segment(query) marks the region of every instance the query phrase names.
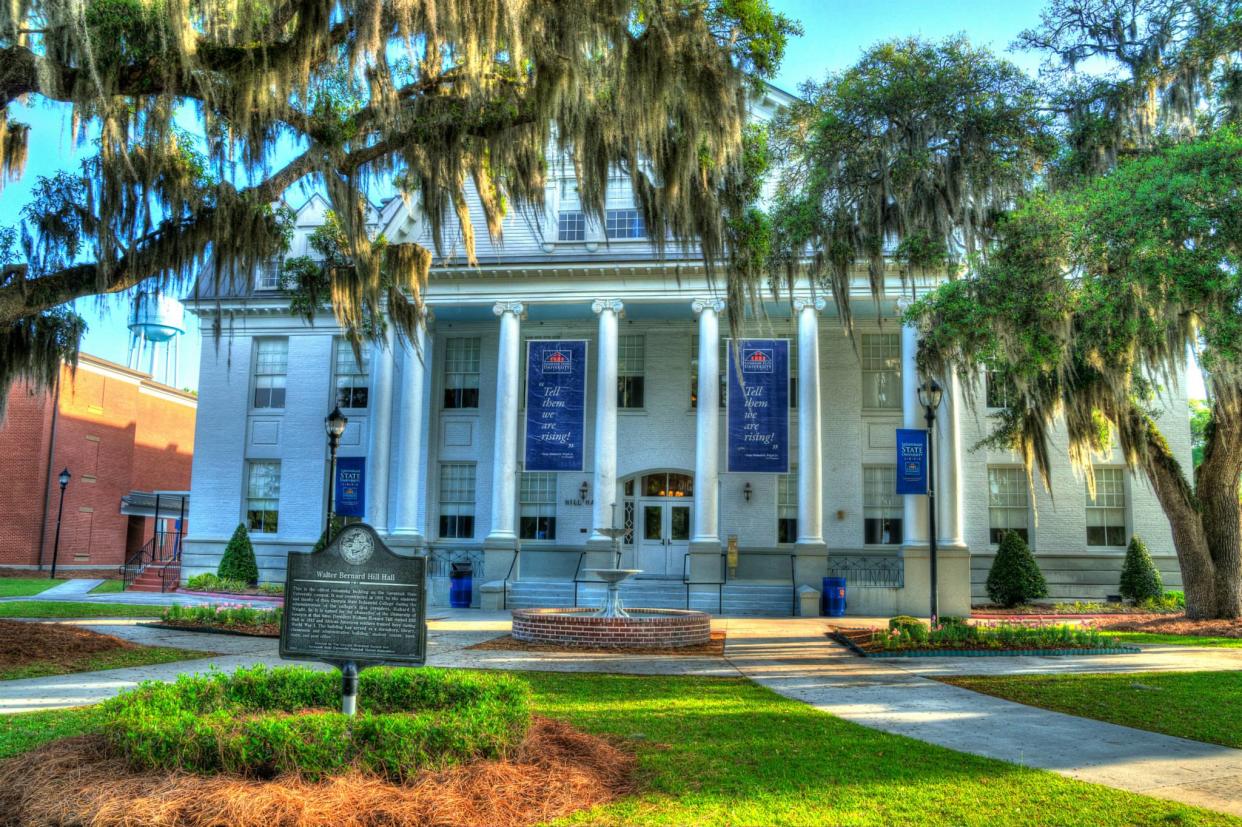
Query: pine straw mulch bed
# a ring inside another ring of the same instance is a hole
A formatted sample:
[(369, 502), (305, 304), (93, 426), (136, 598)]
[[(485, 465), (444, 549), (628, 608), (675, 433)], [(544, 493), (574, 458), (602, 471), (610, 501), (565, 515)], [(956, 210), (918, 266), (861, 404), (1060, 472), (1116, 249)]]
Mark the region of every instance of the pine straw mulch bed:
[(111, 636), (66, 624), (36, 623), (0, 619), (0, 668), (23, 666), (39, 663), (71, 668), (88, 656), (120, 650), (137, 650), (145, 647)]
[(1121, 631), (1190, 636), (1236, 638), (1242, 638), (1242, 620), (1190, 620), (1183, 614), (1149, 614), (1116, 620), (1111, 620), (1098, 624), (1097, 628), (1108, 631)]
[(272, 623), (251, 626), (199, 623), (161, 620), (147, 625), (153, 627), (184, 631), (234, 635), (269, 638), (280, 638), (280, 624)]
[(269, 827), (405, 827), (415, 825), (477, 827), (516, 827), (540, 823), (619, 798), (633, 791), (635, 760), (631, 753), (559, 721), (536, 717), (519, 749), (508, 761), (485, 760), (422, 775), (406, 786), (355, 772), (312, 783), (291, 775), (264, 781), (235, 776), (135, 771), (108, 752), (103, 736), (89, 735), (60, 740), (0, 763), (0, 825), (7, 827)]
[(712, 630), (709, 642), (705, 644), (673, 648), (667, 647), (581, 647), (520, 641), (509, 634), (466, 647), (469, 650), (491, 650), (565, 653), (570, 654), (599, 654), (648, 656), (653, 655), (676, 656), (700, 656), (723, 657), (726, 633), (722, 630)]

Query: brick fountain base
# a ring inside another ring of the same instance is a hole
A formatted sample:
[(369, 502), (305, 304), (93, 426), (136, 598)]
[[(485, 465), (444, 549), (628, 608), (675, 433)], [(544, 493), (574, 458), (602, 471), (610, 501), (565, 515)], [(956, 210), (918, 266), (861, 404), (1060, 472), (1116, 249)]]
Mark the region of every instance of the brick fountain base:
[(710, 640), (710, 616), (703, 612), (666, 609), (628, 609), (629, 617), (598, 617), (589, 610), (569, 608), (513, 610), (512, 635), (515, 639), (528, 642), (587, 648), (674, 648), (707, 644)]

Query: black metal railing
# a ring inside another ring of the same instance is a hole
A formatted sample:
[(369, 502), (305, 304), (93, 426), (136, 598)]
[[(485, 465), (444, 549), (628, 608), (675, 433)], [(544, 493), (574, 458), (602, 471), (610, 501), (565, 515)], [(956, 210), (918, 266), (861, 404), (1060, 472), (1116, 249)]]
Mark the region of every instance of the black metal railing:
[(798, 597), (796, 575), (796, 564), (797, 554), (790, 554), (791, 570), (791, 617), (796, 617), (798, 614)]
[(574, 596), (573, 607), (578, 608), (578, 599), (579, 585), (582, 582), (579, 578), (581, 568), (586, 552), (584, 549), (579, 555), (573, 578), (574, 588)]
[(900, 568), (894, 569), (886, 567), (882, 568), (834, 568), (829, 570), (828, 576), (845, 578), (848, 586), (882, 588), (900, 588), (904, 586), (904, 571)]
[(683, 559), (683, 578), (686, 594), (685, 603), (686, 609), (690, 610), (690, 603), (691, 587), (698, 585), (716, 585), (718, 590), (718, 609), (717, 614), (723, 614), (723, 586), (727, 584), (727, 552), (723, 551), (720, 553), (721, 569), (720, 578), (716, 581), (692, 581), (689, 576), (688, 565), (691, 555), (687, 554)]
[(512, 577), (521, 548), (517, 547), (514, 551), (510, 566), (506, 575), (502, 583), (502, 610), (507, 610), (507, 598), (510, 580)]
[(149, 565), (156, 564), (164, 564), (164, 569), (161, 575), (161, 591), (167, 591), (169, 586), (170, 570), (173, 572), (172, 576), (179, 578), (179, 566), (170, 565), (180, 561), (183, 533), (178, 532), (158, 532), (139, 549), (127, 558), (121, 569), (124, 588), (128, 588)]

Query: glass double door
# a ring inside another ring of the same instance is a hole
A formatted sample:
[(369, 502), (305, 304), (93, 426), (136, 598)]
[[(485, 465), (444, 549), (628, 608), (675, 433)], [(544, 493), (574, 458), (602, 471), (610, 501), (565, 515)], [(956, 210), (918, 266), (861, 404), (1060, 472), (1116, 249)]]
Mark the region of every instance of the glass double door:
[(637, 501), (638, 520), (637, 567), (643, 571), (642, 577), (662, 577), (679, 578), (683, 576), (684, 559), (688, 551), (692, 528), (692, 507), (690, 502), (683, 499), (641, 499)]

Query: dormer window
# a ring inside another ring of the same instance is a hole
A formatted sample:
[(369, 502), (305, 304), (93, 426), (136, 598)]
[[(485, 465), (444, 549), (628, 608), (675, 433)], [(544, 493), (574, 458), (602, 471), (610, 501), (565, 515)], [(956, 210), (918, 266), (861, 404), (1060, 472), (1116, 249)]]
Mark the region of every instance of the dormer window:
[(558, 213), (558, 242), (580, 242), (585, 240), (585, 230), (586, 226), (584, 213), (580, 210), (563, 210)]
[(640, 214), (637, 209), (629, 208), (627, 209), (610, 209), (606, 211), (605, 228), (607, 238), (615, 240), (637, 239), (646, 238), (646, 231)]
[(262, 291), (272, 291), (280, 289), (282, 259), (274, 258), (260, 265), (256, 280), (256, 289)]

